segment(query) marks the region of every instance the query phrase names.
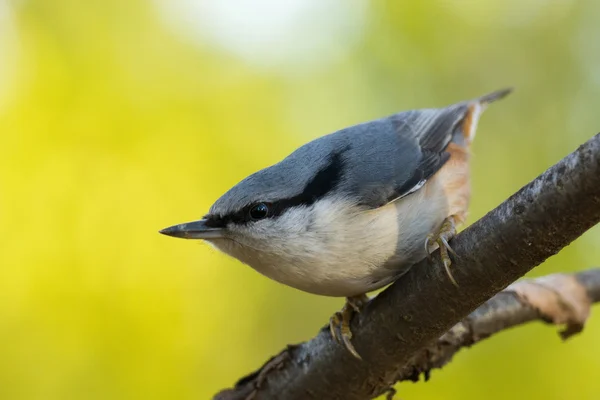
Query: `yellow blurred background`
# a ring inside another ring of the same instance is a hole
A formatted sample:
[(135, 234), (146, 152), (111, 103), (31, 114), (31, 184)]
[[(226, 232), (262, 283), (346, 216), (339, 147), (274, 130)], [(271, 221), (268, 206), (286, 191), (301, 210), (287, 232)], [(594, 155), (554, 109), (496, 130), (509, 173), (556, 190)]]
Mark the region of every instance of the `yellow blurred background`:
[[(159, 236), (158, 229), (202, 216), (217, 197), (252, 171), (274, 163), (308, 140), (347, 126), (409, 108), (441, 106), (511, 85), (518, 91), (490, 109), (482, 119), (474, 149), (471, 223), (598, 131), (600, 124), (600, 2), (592, 0), (433, 0), (423, 1), (287, 0), (224, 1), (216, 0), (0, 0), (0, 399), (205, 399), (251, 371), (284, 346), (311, 338), (342, 304), (342, 300), (309, 295), (273, 282), (203, 244)], [(563, 344), (553, 329), (537, 323), (507, 332), (462, 353), (442, 371), (434, 371), (430, 383), (398, 385), (400, 399), (597, 399), (600, 392), (600, 316), (593, 316), (584, 333)], [(600, 262), (600, 228), (595, 228), (533, 272), (533, 276), (588, 268)]]

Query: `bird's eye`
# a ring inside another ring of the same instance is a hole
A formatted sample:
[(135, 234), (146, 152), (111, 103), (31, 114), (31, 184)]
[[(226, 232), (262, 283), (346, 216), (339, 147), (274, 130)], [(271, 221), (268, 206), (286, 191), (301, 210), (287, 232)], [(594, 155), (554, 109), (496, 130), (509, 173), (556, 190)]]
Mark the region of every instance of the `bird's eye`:
[(258, 220), (263, 219), (267, 217), (269, 212), (269, 207), (264, 203), (260, 203), (253, 206), (252, 207), (249, 212), (250, 218), (254, 220)]

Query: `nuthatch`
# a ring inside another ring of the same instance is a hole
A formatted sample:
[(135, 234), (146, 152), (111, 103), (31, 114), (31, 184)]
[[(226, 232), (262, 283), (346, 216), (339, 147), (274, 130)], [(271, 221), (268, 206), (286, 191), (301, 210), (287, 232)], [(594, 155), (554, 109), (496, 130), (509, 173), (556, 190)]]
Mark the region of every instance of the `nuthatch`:
[(366, 298), (366, 293), (380, 288), (398, 279), (414, 264), (439, 247), (444, 265), (449, 274), (450, 261), (448, 241), (456, 234), (456, 226), (464, 222), (470, 197), (469, 170), (469, 151), (480, 115), (488, 104), (507, 95), (511, 90), (505, 89), (478, 98), (442, 108), (406, 111), (344, 129), (309, 142), (278, 163), (255, 173), (238, 183), (214, 203), (208, 214), (200, 220), (169, 227), (159, 232), (175, 237), (204, 240), (270, 278), (295, 288), (318, 295), (347, 297), (346, 306), (331, 318), (330, 326), (333, 337), (342, 340), (351, 353), (360, 358), (350, 341), (352, 336), (349, 325), (353, 310), (359, 310)]

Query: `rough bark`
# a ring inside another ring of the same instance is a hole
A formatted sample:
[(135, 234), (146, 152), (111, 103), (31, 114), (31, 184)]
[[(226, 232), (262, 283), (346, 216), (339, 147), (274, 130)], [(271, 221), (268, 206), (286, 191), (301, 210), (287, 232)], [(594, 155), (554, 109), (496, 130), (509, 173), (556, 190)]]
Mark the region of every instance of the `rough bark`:
[[(517, 291), (510, 287), (497, 294), (452, 328), (433, 343), (420, 351), (402, 368), (398, 370), (396, 381), (417, 381), (422, 374), (427, 381), (431, 370), (445, 366), (461, 348), (468, 347), (501, 331), (529, 322), (537, 320), (558, 325), (566, 325), (566, 329), (559, 332), (561, 338), (566, 339), (582, 330), (583, 325), (589, 314), (591, 303), (600, 302), (600, 269), (593, 269), (573, 275), (558, 274), (533, 280), (523, 281), (525, 288)], [(546, 286), (547, 278), (557, 278), (552, 281), (574, 281), (574, 285), (566, 285), (560, 289)], [(531, 288), (538, 290), (535, 286), (542, 287), (542, 295), (526, 297), (522, 296)]]
[(456, 252), (452, 272), (460, 287), (455, 287), (448, 278), (436, 254), (432, 265), (425, 260), (415, 265), (409, 272), (374, 299), (352, 320), (353, 343), (364, 360), (359, 361), (331, 339), (328, 330), (321, 330), (315, 338), (281, 353), (274, 362), (238, 382), (235, 388), (219, 393), (217, 399), (244, 399), (250, 396), (255, 399), (369, 399), (386, 392), (399, 378), (398, 366), (408, 366), (419, 354), (472, 312), (484, 302), (567, 245), (600, 221), (600, 135), (596, 135), (456, 237), (452, 244)]

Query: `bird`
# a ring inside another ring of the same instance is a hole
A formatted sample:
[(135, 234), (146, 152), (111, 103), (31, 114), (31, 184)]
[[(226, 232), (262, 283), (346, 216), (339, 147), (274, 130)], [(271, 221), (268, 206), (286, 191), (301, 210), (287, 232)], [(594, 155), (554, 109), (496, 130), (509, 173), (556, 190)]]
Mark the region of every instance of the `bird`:
[(397, 280), (415, 264), (439, 248), (442, 262), (452, 282), (457, 284), (450, 271), (452, 249), (449, 243), (466, 219), (471, 195), (469, 157), (479, 118), (489, 104), (508, 95), (513, 89), (505, 88), (474, 99), (439, 108), (423, 108), (400, 112), (339, 130), (306, 143), (279, 162), (246, 177), (221, 196), (201, 219), (168, 227), (158, 232), (172, 237), (203, 240), (275, 281), (311, 294), (347, 298), (343, 308), (331, 317), (329, 325), (332, 337), (358, 359), (362, 358), (352, 344), (351, 319), (369, 300), (368, 294)]

